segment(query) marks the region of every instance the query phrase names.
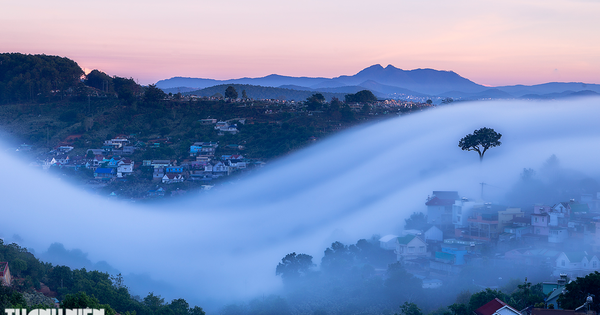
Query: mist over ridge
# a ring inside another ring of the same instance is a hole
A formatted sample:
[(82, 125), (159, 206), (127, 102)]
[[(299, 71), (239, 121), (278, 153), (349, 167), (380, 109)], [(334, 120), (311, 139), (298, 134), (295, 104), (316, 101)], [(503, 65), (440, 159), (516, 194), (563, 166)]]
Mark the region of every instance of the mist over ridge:
[[(518, 178), (523, 168), (538, 168), (554, 153), (563, 167), (594, 177), (600, 174), (599, 159), (600, 128), (597, 123), (600, 112), (600, 97), (569, 101), (541, 102), (475, 102), (443, 107), (350, 130), (273, 163), (265, 170), (213, 194), (152, 206), (110, 201), (80, 191), (48, 175), (21, 165), (15, 158), (0, 150), (0, 171), (13, 181), (0, 190), (5, 217), (0, 223), (0, 238), (18, 234), (23, 240), (23, 245), (43, 253), (53, 242), (60, 242), (68, 249), (78, 248), (87, 253), (92, 261), (104, 260), (124, 274), (132, 273), (147, 274), (174, 287), (176, 292), (164, 293), (165, 297), (180, 296), (193, 303), (222, 303), (275, 291), (280, 285), (280, 279), (275, 276), (275, 265), (289, 252), (307, 253), (320, 260), (323, 250), (333, 241), (351, 242), (377, 234), (398, 233), (411, 212), (425, 210), (424, 200), (434, 190), (457, 190), (461, 195), (476, 199), (481, 195), (479, 183), (483, 181), (497, 187), (486, 190), (484, 197), (489, 201), (504, 202), (505, 193)], [(457, 144), (460, 138), (485, 125), (503, 134), (502, 145), (487, 152), (482, 165), (475, 153), (461, 151)]]

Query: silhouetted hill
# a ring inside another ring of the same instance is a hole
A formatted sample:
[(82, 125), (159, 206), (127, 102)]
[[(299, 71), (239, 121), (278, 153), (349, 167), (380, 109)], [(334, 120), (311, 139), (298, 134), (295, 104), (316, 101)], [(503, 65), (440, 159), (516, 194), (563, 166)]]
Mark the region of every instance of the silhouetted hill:
[(431, 96), (461, 98), (461, 99), (518, 98), (535, 95), (541, 96), (554, 93), (590, 91), (600, 93), (600, 84), (572, 83), (562, 83), (556, 82), (529, 86), (523, 85), (488, 87), (477, 84), (463, 77), (452, 71), (443, 71), (432, 69), (425, 69), (403, 70), (390, 65), (383, 67), (378, 64), (366, 68), (353, 75), (344, 75), (332, 78), (324, 78), (296, 77), (273, 75), (257, 78), (246, 78), (227, 80), (197, 79), (177, 77), (157, 82), (157, 86), (163, 90), (179, 87), (188, 87), (196, 89), (201, 89), (212, 86), (226, 84), (244, 84), (267, 87), (276, 87), (300, 91), (316, 91), (324, 93), (354, 93), (361, 89), (365, 88), (373, 92), (378, 98), (405, 98), (410, 96), (426, 98)]
[(454, 90), (473, 93), (485, 90), (486, 88), (460, 76), (452, 71), (442, 71), (431, 69), (401, 70), (389, 64), (385, 69), (380, 65), (374, 65), (363, 70), (352, 76), (341, 76), (332, 80), (347, 85), (358, 85), (363, 82), (371, 80), (384, 85), (399, 87), (424, 94), (435, 95)]
[(526, 99), (559, 99), (577, 97), (596, 96), (600, 95), (600, 93), (593, 91), (587, 90), (574, 92), (576, 91), (566, 91), (559, 93), (537, 94), (527, 94), (520, 97)]
[(516, 97), (525, 97), (525, 95), (540, 95), (556, 93), (571, 92), (578, 92), (587, 90), (595, 92), (600, 93), (600, 84), (589, 84), (578, 82), (565, 83), (555, 82), (542, 84), (529, 86), (523, 85), (506, 86), (496, 87), (499, 89), (512, 95)]
[(321, 78), (295, 77), (276, 75), (271, 75), (259, 78), (246, 78), (227, 80), (197, 79), (177, 77), (156, 82), (157, 87), (164, 89), (179, 87), (188, 87), (200, 89), (216, 85), (227, 84), (247, 84), (268, 87), (288, 87), (293, 86), (297, 89), (321, 91), (338, 89), (344, 87), (343, 92), (356, 91), (356, 86), (368, 87), (368, 89), (379, 95), (388, 94), (425, 95), (435, 95), (453, 90), (474, 93), (483, 91), (487, 88), (477, 84), (450, 71), (441, 71), (430, 69), (402, 70), (390, 65), (384, 68), (380, 65), (374, 65), (363, 70), (352, 76), (341, 76), (334, 78)]

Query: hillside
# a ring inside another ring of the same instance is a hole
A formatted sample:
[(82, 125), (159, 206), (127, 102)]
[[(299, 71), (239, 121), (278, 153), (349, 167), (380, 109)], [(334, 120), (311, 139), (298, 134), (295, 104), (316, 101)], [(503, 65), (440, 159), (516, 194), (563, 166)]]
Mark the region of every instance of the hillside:
[[(159, 294), (150, 293), (142, 300), (139, 296), (135, 297), (126, 285), (121, 274), (110, 274), (95, 270), (75, 269), (62, 265), (55, 265), (41, 261), (26, 249), (15, 243), (7, 244), (0, 237), (0, 262), (7, 262), (9, 272), (12, 278), (8, 286), (0, 284), (0, 309), (11, 308), (25, 308), (29, 310), (40, 308), (55, 308), (54, 297), (58, 300), (61, 308), (71, 309), (84, 308), (104, 309), (106, 315), (123, 314), (177, 314), (204, 315), (205, 313), (201, 307), (191, 306), (183, 299), (175, 299), (167, 303)], [(49, 250), (54, 247), (62, 247), (62, 244), (55, 243), (50, 246)]]
[(56, 56), (38, 55), (28, 55), (17, 53), (2, 53), (0, 56), (0, 104), (7, 104), (13, 102), (42, 102), (60, 98), (73, 93), (76, 88), (80, 86), (80, 80), (84, 73), (82, 69), (73, 61), (69, 59)]

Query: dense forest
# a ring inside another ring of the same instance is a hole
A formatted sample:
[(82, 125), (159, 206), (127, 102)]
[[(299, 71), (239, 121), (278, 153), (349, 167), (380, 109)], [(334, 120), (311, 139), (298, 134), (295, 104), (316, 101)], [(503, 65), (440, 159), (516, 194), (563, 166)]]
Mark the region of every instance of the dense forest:
[(13, 280), (12, 287), (0, 286), (0, 309), (11, 308), (26, 308), (31, 309), (52, 307), (52, 305), (28, 305), (23, 293), (32, 293), (36, 290), (41, 291), (43, 286), (47, 286), (50, 295), (55, 296), (61, 303), (61, 308), (106, 308), (106, 315), (112, 315), (116, 312), (122, 314), (152, 314), (171, 315), (180, 314), (201, 315), (205, 312), (198, 306), (191, 307), (184, 299), (175, 299), (168, 303), (159, 295), (152, 293), (143, 298), (131, 295), (120, 274), (114, 275), (93, 270), (79, 269), (73, 270), (66, 266), (54, 266), (49, 263), (42, 262), (24, 248), (14, 243), (6, 245), (0, 238), (0, 261), (7, 261)]
[(84, 74), (83, 70), (73, 61), (67, 58), (43, 55), (27, 55), (16, 53), (5, 53), (0, 55), (0, 104), (5, 104), (17, 102), (43, 102), (55, 99), (59, 99), (67, 93), (73, 93), (75, 88), (79, 87), (79, 82)]

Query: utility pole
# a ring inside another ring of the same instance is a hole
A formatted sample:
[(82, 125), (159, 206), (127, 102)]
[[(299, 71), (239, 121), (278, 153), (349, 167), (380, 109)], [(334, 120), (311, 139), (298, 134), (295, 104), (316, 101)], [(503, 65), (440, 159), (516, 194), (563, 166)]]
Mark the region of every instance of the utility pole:
[(480, 183), (481, 187), (481, 198), (483, 201), (484, 197), (483, 199), (484, 193), (484, 187), (485, 183), (483, 182)]

